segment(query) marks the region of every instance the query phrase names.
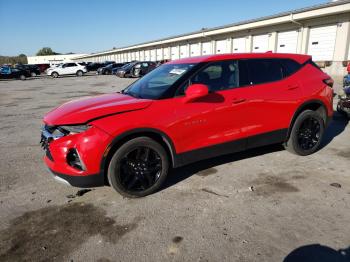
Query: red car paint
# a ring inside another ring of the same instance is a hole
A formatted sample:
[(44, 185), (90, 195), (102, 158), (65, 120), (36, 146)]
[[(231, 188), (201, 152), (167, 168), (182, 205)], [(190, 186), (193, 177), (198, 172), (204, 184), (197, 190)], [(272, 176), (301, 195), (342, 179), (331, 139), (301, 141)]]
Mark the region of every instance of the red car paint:
[[(238, 54), (216, 55), (184, 59), (173, 61), (167, 64), (207, 63), (216, 61), (250, 59), (271, 58), (275, 59), (282, 58), (292, 59), (302, 65), (301, 69), (290, 76), (279, 81), (249, 86), (249, 88), (236, 88), (213, 92), (194, 102), (187, 96), (182, 96), (156, 100), (140, 99), (117, 93), (81, 99), (66, 103), (48, 113), (44, 118), (45, 125), (52, 126), (87, 124), (91, 126), (87, 131), (78, 134), (68, 135), (56, 140), (50, 141), (49, 148), (54, 161), (45, 156), (45, 164), (57, 175), (63, 175), (65, 179), (69, 177), (90, 178), (98, 178), (99, 184), (103, 184), (109, 151), (112, 145), (119, 139), (140, 133), (156, 134), (161, 136), (171, 152), (173, 167), (193, 162), (189, 152), (198, 152), (202, 149), (242, 140), (246, 138), (260, 136), (254, 144), (258, 145), (263, 144), (264, 134), (275, 134), (285, 141), (288, 129), (292, 126), (293, 117), (304, 104), (316, 102), (324, 106), (328, 117), (332, 117), (333, 111), (332, 104), (333, 90), (322, 81), (330, 77), (311, 64), (307, 63), (312, 57), (304, 55), (278, 54)], [(84, 171), (75, 168), (67, 164), (66, 158), (68, 150), (76, 147), (86, 167)], [(253, 142), (245, 141), (244, 149), (254, 147)], [(204, 92), (200, 84), (192, 92)], [(205, 153), (202, 158), (209, 158), (211, 153)], [(226, 148), (221, 147), (222, 153), (226, 153)]]

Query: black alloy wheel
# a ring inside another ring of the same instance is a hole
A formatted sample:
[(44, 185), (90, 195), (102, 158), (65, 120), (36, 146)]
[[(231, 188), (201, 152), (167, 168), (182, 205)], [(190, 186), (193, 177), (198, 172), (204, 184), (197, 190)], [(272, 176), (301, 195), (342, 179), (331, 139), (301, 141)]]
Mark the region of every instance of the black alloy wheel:
[(318, 120), (312, 117), (309, 117), (304, 120), (300, 126), (298, 130), (298, 142), (300, 147), (304, 150), (309, 150), (316, 146), (320, 139), (321, 128)]
[(108, 180), (110, 185), (121, 194), (127, 197), (142, 197), (153, 193), (159, 189), (165, 180), (168, 172), (169, 166), (168, 156), (163, 146), (154, 140), (148, 137), (138, 137), (128, 141), (117, 150), (112, 157), (108, 169)]
[(288, 140), (284, 145), (287, 150), (292, 153), (299, 155), (304, 156), (312, 154), (318, 150), (321, 144), (325, 129), (325, 121), (324, 117), (322, 113), (318, 111), (306, 110), (299, 114), (294, 123), (291, 129), (290, 134)]
[(140, 146), (128, 153), (120, 163), (120, 167), (119, 174), (122, 186), (127, 190), (131, 192), (143, 191), (149, 188), (154, 185), (159, 178), (161, 172), (162, 162), (160, 157), (158, 153), (154, 150), (148, 147), (142, 147)]

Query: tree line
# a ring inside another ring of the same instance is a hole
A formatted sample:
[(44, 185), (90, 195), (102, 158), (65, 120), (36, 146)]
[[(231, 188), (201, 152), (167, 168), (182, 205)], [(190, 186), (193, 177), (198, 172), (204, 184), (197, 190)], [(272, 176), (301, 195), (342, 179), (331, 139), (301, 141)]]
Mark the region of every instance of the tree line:
[[(21, 54), (17, 56), (1, 56), (0, 54), (0, 65), (7, 64), (13, 65), (16, 64), (27, 64), (28, 62), (27, 57), (25, 54)], [(37, 56), (56, 55), (60, 55), (60, 53), (55, 52), (49, 47), (42, 47), (36, 54)]]

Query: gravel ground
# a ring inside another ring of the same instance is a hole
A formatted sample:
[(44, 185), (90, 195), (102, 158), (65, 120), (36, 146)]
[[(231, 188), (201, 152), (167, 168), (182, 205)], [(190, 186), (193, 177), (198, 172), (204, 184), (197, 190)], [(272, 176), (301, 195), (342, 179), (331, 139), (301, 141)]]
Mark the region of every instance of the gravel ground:
[[(120, 79), (114, 76), (98, 76), (92, 74), (82, 77), (68, 77), (53, 79), (43, 77), (22, 81), (0, 81), (0, 261), (288, 261), (350, 261), (350, 131), (347, 120), (336, 114), (325, 136), (323, 148), (315, 154), (307, 157), (301, 157), (290, 154), (278, 145), (266, 147), (201, 162), (172, 171), (165, 187), (162, 191), (141, 199), (125, 199), (108, 187), (98, 188), (76, 195), (79, 189), (56, 183), (47, 172), (42, 160), (43, 153), (39, 145), (41, 119), (46, 112), (64, 102), (81, 97), (114, 92), (131, 83), (134, 79)], [(311, 260), (309, 256), (317, 256), (317, 260)]]

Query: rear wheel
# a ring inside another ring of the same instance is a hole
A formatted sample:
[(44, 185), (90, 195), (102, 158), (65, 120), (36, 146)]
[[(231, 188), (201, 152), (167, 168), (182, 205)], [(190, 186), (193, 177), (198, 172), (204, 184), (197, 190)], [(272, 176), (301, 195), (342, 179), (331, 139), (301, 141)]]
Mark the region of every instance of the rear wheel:
[(22, 74), (20, 76), (20, 80), (26, 80), (26, 76)]
[(129, 197), (142, 197), (153, 193), (159, 189), (167, 177), (169, 166), (168, 156), (164, 148), (158, 143), (152, 139), (147, 137), (140, 137), (131, 140), (122, 145), (114, 154), (109, 165), (108, 172), (108, 180), (111, 186), (118, 192), (124, 196)]
[(37, 75), (35, 72), (31, 72), (31, 76), (34, 77), (38, 76)]
[(291, 131), (290, 136), (288, 140), (285, 145), (286, 150), (292, 153), (303, 156), (310, 155), (318, 150), (322, 141), (323, 136), (325, 128), (324, 120), (319, 112), (314, 111), (310, 110), (305, 110), (298, 116), (295, 122)]
[(58, 78), (58, 76), (59, 76), (57, 72), (52, 72), (51, 75), (53, 78)]
[(78, 76), (79, 77), (83, 76), (83, 71), (79, 70), (76, 72), (77, 77)]

